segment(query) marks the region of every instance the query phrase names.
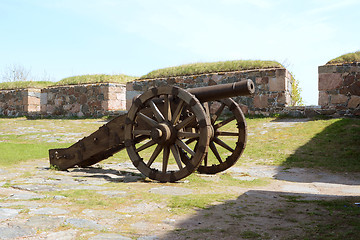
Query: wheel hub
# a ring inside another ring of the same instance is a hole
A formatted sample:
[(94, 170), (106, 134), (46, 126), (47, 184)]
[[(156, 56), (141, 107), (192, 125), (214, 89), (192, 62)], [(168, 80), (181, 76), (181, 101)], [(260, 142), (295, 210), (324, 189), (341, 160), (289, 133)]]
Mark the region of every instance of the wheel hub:
[(176, 138), (176, 130), (170, 124), (170, 123), (165, 122), (159, 124), (155, 127), (151, 129), (151, 131), (150, 135), (152, 139), (153, 140), (157, 143), (163, 145), (173, 144), (175, 142)]

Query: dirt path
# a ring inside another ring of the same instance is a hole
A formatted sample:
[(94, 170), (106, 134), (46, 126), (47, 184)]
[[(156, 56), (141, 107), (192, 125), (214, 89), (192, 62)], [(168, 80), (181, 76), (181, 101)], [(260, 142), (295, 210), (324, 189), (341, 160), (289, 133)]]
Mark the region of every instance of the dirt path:
[[(0, 239), (180, 239), (300, 239), (314, 224), (328, 221), (331, 216), (325, 208), (321, 208), (313, 200), (341, 199), (345, 197), (356, 197), (360, 200), (360, 174), (332, 174), (315, 170), (297, 168), (285, 169), (281, 167), (251, 165), (232, 168), (222, 175), (203, 176), (199, 175), (179, 183), (165, 184), (144, 181), (144, 179), (130, 163), (118, 164), (105, 164), (101, 168), (73, 169), (68, 172), (53, 171), (48, 168), (47, 160), (40, 160), (17, 168), (0, 170)], [(207, 205), (185, 209), (174, 207), (172, 201), (182, 199), (182, 204), (189, 204), (186, 199), (198, 200), (197, 196), (208, 196), (215, 199)], [(239, 182), (230, 184), (222, 177), (228, 175)], [(260, 179), (262, 183), (250, 185), (255, 181)], [(91, 194), (97, 195), (99, 199), (91, 199)], [(227, 197), (222, 200), (221, 195)]]

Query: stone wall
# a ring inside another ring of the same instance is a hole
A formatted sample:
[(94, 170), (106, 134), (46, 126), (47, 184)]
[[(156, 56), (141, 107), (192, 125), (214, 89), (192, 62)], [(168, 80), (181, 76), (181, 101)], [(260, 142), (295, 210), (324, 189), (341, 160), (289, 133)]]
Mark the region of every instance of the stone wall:
[(233, 99), (242, 105), (242, 108), (245, 113), (254, 114), (260, 114), (267, 115), (280, 112), (285, 107), (291, 104), (291, 75), (285, 68), (272, 68), (270, 69), (266, 69), (217, 73), (175, 77), (153, 79), (137, 80), (127, 83), (126, 88), (126, 106), (128, 110), (131, 105), (133, 97), (144, 92), (149, 88), (167, 85), (175, 85), (184, 88), (191, 88), (212, 85), (230, 83), (248, 79), (250, 79), (254, 81), (256, 91), (254, 96), (248, 97), (237, 97)]
[(125, 95), (125, 84), (103, 83), (101, 84), (94, 84), (74, 85), (50, 87), (42, 89), (41, 94), (41, 114), (51, 116), (65, 116), (69, 117), (73, 116), (84, 117), (97, 117), (105, 115), (115, 111), (125, 110), (126, 106)]
[(40, 95), (41, 89), (33, 88), (26, 89), (6, 90), (0, 90), (0, 115), (3, 116), (15, 117), (20, 116), (38, 114), (40, 111)]
[(318, 70), (319, 78), (319, 82), (318, 86), (319, 92), (319, 98), (318, 103), (321, 107), (322, 111), (326, 111), (328, 115), (341, 116), (360, 116), (360, 62), (340, 65), (329, 65), (319, 66)]

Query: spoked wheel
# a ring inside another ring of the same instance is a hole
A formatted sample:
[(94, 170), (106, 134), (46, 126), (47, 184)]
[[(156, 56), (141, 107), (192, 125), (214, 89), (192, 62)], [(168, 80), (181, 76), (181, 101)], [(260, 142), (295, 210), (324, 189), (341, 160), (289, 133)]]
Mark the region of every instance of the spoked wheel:
[[(188, 176), (196, 170), (207, 152), (209, 141), (211, 134), (210, 120), (199, 101), (190, 93), (177, 87), (171, 87), (167, 86), (152, 89), (139, 96), (134, 102), (129, 111), (127, 117), (125, 124), (125, 145), (129, 156), (135, 167), (146, 176), (153, 180), (157, 180), (161, 182), (174, 182)], [(138, 137), (140, 136), (147, 136), (146, 141)], [(191, 139), (193, 139), (191, 144), (186, 143)]]
[(198, 173), (209, 174), (214, 174), (225, 170), (234, 165), (240, 157), (245, 148), (247, 137), (247, 130), (245, 118), (238, 104), (230, 98), (217, 101), (203, 103), (207, 113), (210, 113), (211, 117), (211, 123), (213, 127), (214, 134), (210, 140), (209, 146), (209, 150), (198, 169)]

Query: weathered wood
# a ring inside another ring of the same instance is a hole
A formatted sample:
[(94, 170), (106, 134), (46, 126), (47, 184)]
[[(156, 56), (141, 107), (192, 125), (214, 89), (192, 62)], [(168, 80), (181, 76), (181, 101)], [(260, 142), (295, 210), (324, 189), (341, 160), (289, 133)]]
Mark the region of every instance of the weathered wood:
[[(198, 169), (200, 173), (211, 174), (225, 170), (234, 164), (243, 152), (246, 142), (246, 125), (244, 117), (238, 105), (230, 99), (222, 100), (217, 111), (211, 116), (208, 102), (222, 98), (240, 95), (248, 95), (254, 93), (254, 86), (251, 80), (242, 82), (184, 90), (177, 87), (167, 86), (150, 89), (134, 100), (133, 105), (127, 114), (119, 116), (109, 122), (90, 135), (80, 140), (68, 148), (54, 149), (49, 149), (50, 164), (62, 170), (77, 166), (84, 167), (94, 164), (111, 156), (122, 149), (126, 148), (129, 156), (135, 167), (149, 178), (164, 182), (172, 182), (182, 179)], [(236, 119), (239, 131), (221, 131), (221, 127)], [(235, 147), (228, 146), (220, 137), (238, 137)], [(219, 163), (208, 166), (208, 151), (209, 146)], [(233, 115), (219, 123), (215, 123), (226, 108), (231, 111)], [(217, 149), (216, 144), (229, 152), (228, 157), (224, 160)], [(154, 146), (153, 153), (143, 157), (139, 154)], [(171, 157), (178, 168), (169, 170)], [(160, 160), (160, 169), (155, 162)], [(203, 159), (205, 163), (199, 167)]]
[(80, 140), (68, 148), (54, 149), (49, 149), (50, 164), (55, 166), (61, 170), (64, 170), (73, 167), (77, 165), (82, 166), (88, 166), (100, 161), (111, 156), (115, 153), (125, 148), (124, 143), (124, 128), (126, 115), (120, 115), (106, 124), (90, 135)]

